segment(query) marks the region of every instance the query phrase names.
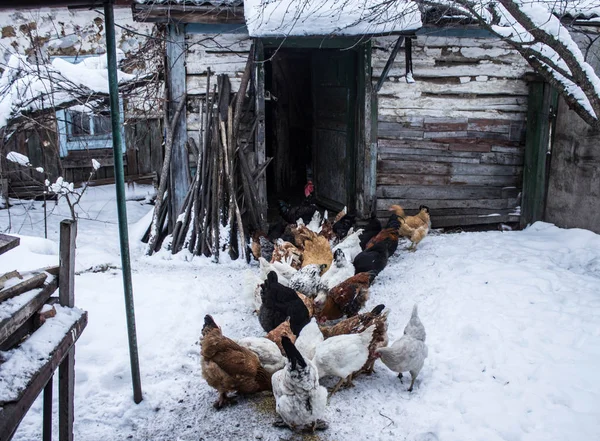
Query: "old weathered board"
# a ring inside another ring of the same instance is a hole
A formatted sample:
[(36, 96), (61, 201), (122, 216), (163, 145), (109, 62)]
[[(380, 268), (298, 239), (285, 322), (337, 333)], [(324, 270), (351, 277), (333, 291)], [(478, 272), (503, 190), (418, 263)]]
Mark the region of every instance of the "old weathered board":
[(16, 247), (20, 244), (20, 238), (0, 233), (0, 255)]

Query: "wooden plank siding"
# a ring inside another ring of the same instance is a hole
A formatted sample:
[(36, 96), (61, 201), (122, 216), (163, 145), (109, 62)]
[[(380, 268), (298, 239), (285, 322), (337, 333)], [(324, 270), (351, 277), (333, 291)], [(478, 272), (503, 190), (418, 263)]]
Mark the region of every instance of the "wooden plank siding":
[[(377, 170), (377, 213), (380, 218), (387, 218), (389, 204), (400, 204), (412, 215), (422, 203), (430, 207), (433, 227), (447, 227), (518, 221), (523, 169), (528, 91), (528, 85), (524, 77), (529, 70), (527, 63), (516, 52), (500, 41), (490, 38), (462, 38), (419, 35), (413, 42), (413, 75), (415, 83), (406, 83), (403, 47), (398, 55), (378, 95)], [(395, 37), (374, 38), (372, 46), (373, 82), (378, 80), (395, 42)]]

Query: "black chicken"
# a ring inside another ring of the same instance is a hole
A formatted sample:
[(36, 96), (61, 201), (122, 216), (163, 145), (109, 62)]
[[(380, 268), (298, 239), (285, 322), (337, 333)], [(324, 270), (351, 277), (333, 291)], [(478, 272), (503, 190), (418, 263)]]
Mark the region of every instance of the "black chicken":
[(300, 206), (292, 206), (284, 201), (280, 200), (278, 202), (279, 213), (285, 221), (291, 224), (297, 224), (298, 219), (302, 218), (305, 224), (308, 224), (311, 220), (314, 214), (318, 209), (314, 202), (314, 184), (309, 180), (304, 189), (305, 197)]
[(335, 234), (340, 241), (347, 236), (349, 230), (353, 227), (355, 220), (356, 216), (354, 215), (346, 214), (337, 222), (333, 224), (332, 229)]
[(373, 213), (366, 226), (363, 227), (363, 232), (360, 236), (360, 245), (362, 250), (364, 250), (368, 242), (382, 230), (382, 226), (380, 221), (377, 218), (375, 213)]
[(355, 274), (372, 271), (378, 274), (386, 267), (388, 261), (390, 248), (394, 245), (390, 244), (390, 239), (386, 239), (377, 243), (370, 248), (358, 254), (355, 258), (353, 263), (355, 268)]
[(289, 317), (291, 330), (297, 337), (305, 325), (309, 323), (310, 319), (309, 312), (305, 305), (294, 290), (279, 283), (277, 275), (273, 270), (267, 276), (267, 280), (263, 283), (261, 292), (262, 304), (258, 316), (260, 324), (266, 332), (269, 332), (283, 322)]

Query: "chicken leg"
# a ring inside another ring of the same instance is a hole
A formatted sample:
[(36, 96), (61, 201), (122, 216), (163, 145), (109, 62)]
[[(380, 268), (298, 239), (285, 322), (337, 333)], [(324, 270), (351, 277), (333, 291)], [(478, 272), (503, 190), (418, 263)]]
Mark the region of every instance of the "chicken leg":
[(413, 391), (413, 386), (418, 374), (418, 372), (413, 371), (409, 371), (411, 375), (412, 380), (409, 388), (408, 391), (411, 392)]
[(235, 404), (236, 402), (235, 398), (227, 396), (227, 392), (219, 392), (219, 396), (218, 400), (214, 403), (213, 402), (213, 407), (218, 410), (229, 404)]

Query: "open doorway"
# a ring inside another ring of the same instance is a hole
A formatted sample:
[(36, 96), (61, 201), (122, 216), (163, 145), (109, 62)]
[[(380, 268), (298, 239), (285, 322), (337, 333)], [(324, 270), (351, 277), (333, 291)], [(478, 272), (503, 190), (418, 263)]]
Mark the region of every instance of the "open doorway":
[(300, 204), (305, 197), (304, 188), (308, 180), (313, 181), (315, 201), (323, 208), (340, 211), (346, 205), (351, 212), (355, 205), (356, 154), (358, 109), (357, 102), (358, 76), (357, 69), (357, 53), (351, 50), (266, 47), (265, 59), (269, 60), (265, 65), (265, 91), (266, 155), (274, 159), (267, 173), (267, 190), (270, 214), (275, 215), (277, 210), (277, 200), (282, 199), (292, 204)]

